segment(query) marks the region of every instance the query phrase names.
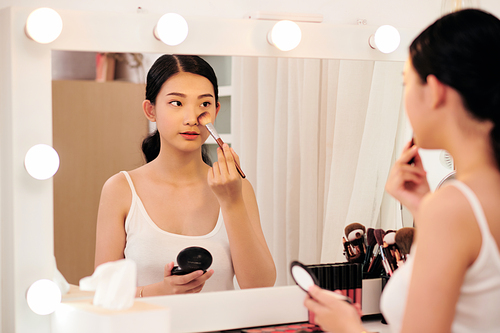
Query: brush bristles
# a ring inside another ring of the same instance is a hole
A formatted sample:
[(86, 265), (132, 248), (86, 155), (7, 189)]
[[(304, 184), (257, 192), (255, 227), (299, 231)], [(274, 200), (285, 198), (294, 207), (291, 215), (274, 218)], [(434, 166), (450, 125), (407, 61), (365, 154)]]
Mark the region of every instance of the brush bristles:
[(211, 117), (210, 113), (206, 112), (204, 112), (198, 117), (198, 121), (201, 125), (205, 126), (210, 123), (211, 123)]
[(367, 233), (367, 244), (370, 246), (375, 246), (377, 244), (374, 233), (374, 229), (372, 228), (368, 228)]
[(409, 254), (411, 247), (413, 242), (415, 229), (411, 227), (407, 227), (399, 229), (396, 233), (395, 238), (395, 240), (397, 245), (401, 253), (401, 254), (405, 255)]
[(380, 229), (376, 229), (374, 230), (374, 234), (377, 244), (380, 246), (384, 245), (383, 244), (383, 238), (385, 234), (384, 230)]

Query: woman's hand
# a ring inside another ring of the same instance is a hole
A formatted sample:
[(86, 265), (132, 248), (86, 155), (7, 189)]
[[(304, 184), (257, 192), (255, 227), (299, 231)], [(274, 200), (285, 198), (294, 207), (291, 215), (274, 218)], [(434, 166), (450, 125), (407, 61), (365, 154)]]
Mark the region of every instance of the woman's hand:
[[(193, 293), (197, 293), (201, 291), (206, 281), (213, 275), (214, 271), (211, 269), (204, 273), (201, 269), (185, 275), (171, 275), (172, 268), (174, 267), (174, 263), (172, 262), (164, 266), (164, 278), (161, 284), (161, 294), (165, 295), (178, 294)], [(147, 291), (147, 288), (144, 289)]]
[(317, 286), (311, 286), (308, 291), (310, 295), (304, 302), (304, 305), (313, 313), (315, 322), (325, 331), (339, 333), (361, 332), (364, 331), (360, 318), (361, 312), (359, 308), (339, 299), (333, 294), (334, 292), (323, 289)]
[[(385, 188), (387, 192), (409, 209), (414, 217), (422, 199), (430, 190), (427, 180), (425, 171), (416, 145), (412, 145), (411, 140), (404, 148), (403, 152), (392, 168), (389, 175)], [(412, 159), (413, 159), (413, 164), (409, 164)]]
[(242, 179), (236, 168), (235, 161), (239, 164), (239, 158), (232, 148), (231, 148), (224, 142), (222, 150), (220, 147), (217, 149), (218, 161), (214, 163), (208, 174), (208, 183), (214, 193), (218, 199), (219, 203), (228, 202), (242, 197)]

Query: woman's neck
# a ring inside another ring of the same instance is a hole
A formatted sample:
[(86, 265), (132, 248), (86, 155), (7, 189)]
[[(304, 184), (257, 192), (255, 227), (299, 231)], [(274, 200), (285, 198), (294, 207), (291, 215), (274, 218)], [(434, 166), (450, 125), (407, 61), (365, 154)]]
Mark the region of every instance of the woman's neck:
[(170, 181), (181, 182), (189, 182), (198, 181), (202, 179), (206, 180), (208, 170), (209, 166), (204, 163), (201, 156), (201, 149), (196, 151), (188, 152), (181, 152), (177, 150), (162, 149), (156, 159), (150, 163), (159, 177), (167, 179)]
[(481, 172), (490, 169), (497, 169), (497, 167), (493, 151), (489, 139), (489, 133), (485, 132), (481, 133), (477, 133), (456, 137), (452, 140), (451, 139), (447, 149), (453, 157), (455, 168), (457, 172), (457, 178), (462, 179), (471, 177), (477, 172)]

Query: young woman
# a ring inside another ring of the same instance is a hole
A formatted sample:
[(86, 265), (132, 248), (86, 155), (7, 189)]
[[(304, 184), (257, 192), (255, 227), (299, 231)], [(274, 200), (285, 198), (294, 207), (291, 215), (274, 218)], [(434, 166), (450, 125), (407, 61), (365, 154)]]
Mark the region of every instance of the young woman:
[[(498, 332), (500, 328), (500, 252), (500, 67), (500, 21), (492, 15), (478, 10), (465, 10), (442, 17), (420, 34), (411, 45), (404, 73), (406, 111), (413, 128), (415, 144), (422, 148), (447, 150), (454, 158), (457, 180), (431, 194), (417, 149), (409, 143), (391, 171), (386, 190), (410, 209), (415, 219), (417, 233), (411, 257), (390, 279), (382, 295), (381, 309), (393, 332)], [(310, 290), (312, 298), (306, 299), (305, 305), (316, 314), (316, 319), (323, 328), (331, 332), (351, 332), (362, 333), (364, 329), (355, 308), (333, 298), (329, 292), (314, 287)], [(414, 157), (414, 164), (408, 164)]]
[[(143, 109), (146, 117), (157, 125), (157, 131), (142, 143), (147, 164), (128, 172), (121, 172), (111, 177), (103, 186), (97, 222), (95, 266), (118, 259), (129, 258), (135, 260), (138, 270), (137, 297), (233, 289), (233, 278), (235, 274), (240, 288), (264, 287), (274, 285), (276, 275), (274, 263), (262, 232), (255, 195), (250, 183), (238, 174), (235, 164), (239, 159), (235, 152), (225, 144), (223, 149), (217, 148), (218, 161), (211, 167), (205, 163), (207, 157), (202, 155), (202, 145), (209, 135), (207, 129), (199, 123), (198, 117), (207, 111), (214, 121), (219, 110), (217, 79), (211, 66), (199, 56), (163, 55), (154, 63), (147, 76), (146, 99), (143, 103)], [(205, 273), (200, 270), (182, 276), (170, 274), (179, 251), (191, 246), (200, 246), (212, 253), (213, 261), (211, 268)]]

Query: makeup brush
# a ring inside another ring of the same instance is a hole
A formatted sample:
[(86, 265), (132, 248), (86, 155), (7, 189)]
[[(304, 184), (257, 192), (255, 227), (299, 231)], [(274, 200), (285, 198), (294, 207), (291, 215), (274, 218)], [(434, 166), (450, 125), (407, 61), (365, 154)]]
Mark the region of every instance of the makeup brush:
[(383, 265), (386, 272), (389, 276), (392, 276), (393, 271), (389, 262), (386, 255), (385, 249), (383, 245), (384, 243), (383, 238), (385, 234), (385, 232), (381, 229), (376, 229), (374, 232), (375, 237), (378, 245), (379, 245), (379, 248), (382, 260)]
[(400, 229), (396, 232), (395, 239), (396, 243), (402, 256), (403, 261), (405, 261), (409, 253), (413, 242), (414, 236), (415, 228), (411, 227), (405, 227)]
[(395, 237), (396, 231), (394, 230), (387, 230), (383, 238), (386, 257), (391, 265), (391, 267), (394, 271), (398, 266), (397, 267), (396, 253), (398, 250), (397, 245), (395, 241)]
[[(207, 112), (203, 112), (198, 118), (198, 122), (202, 125), (206, 127), (209, 132), (215, 140), (221, 149), (223, 149), (223, 145), (224, 143), (212, 123), (211, 117), (209, 113)], [(246, 176), (243, 172), (238, 164), (235, 159), (235, 165), (237, 169), (238, 172), (242, 178), (245, 178)]]
[[(414, 164), (415, 160), (415, 157), (414, 157), (407, 163), (410, 165)], [(415, 145), (413, 136), (411, 140), (411, 144), (410, 148), (414, 146)]]
[(368, 227), (366, 237), (367, 235), (367, 244), (365, 258), (363, 265), (363, 271), (366, 272), (368, 271), (369, 265), (371, 263), (373, 254), (373, 250), (376, 244), (376, 240), (374, 234), (374, 230), (373, 228), (369, 228)]

